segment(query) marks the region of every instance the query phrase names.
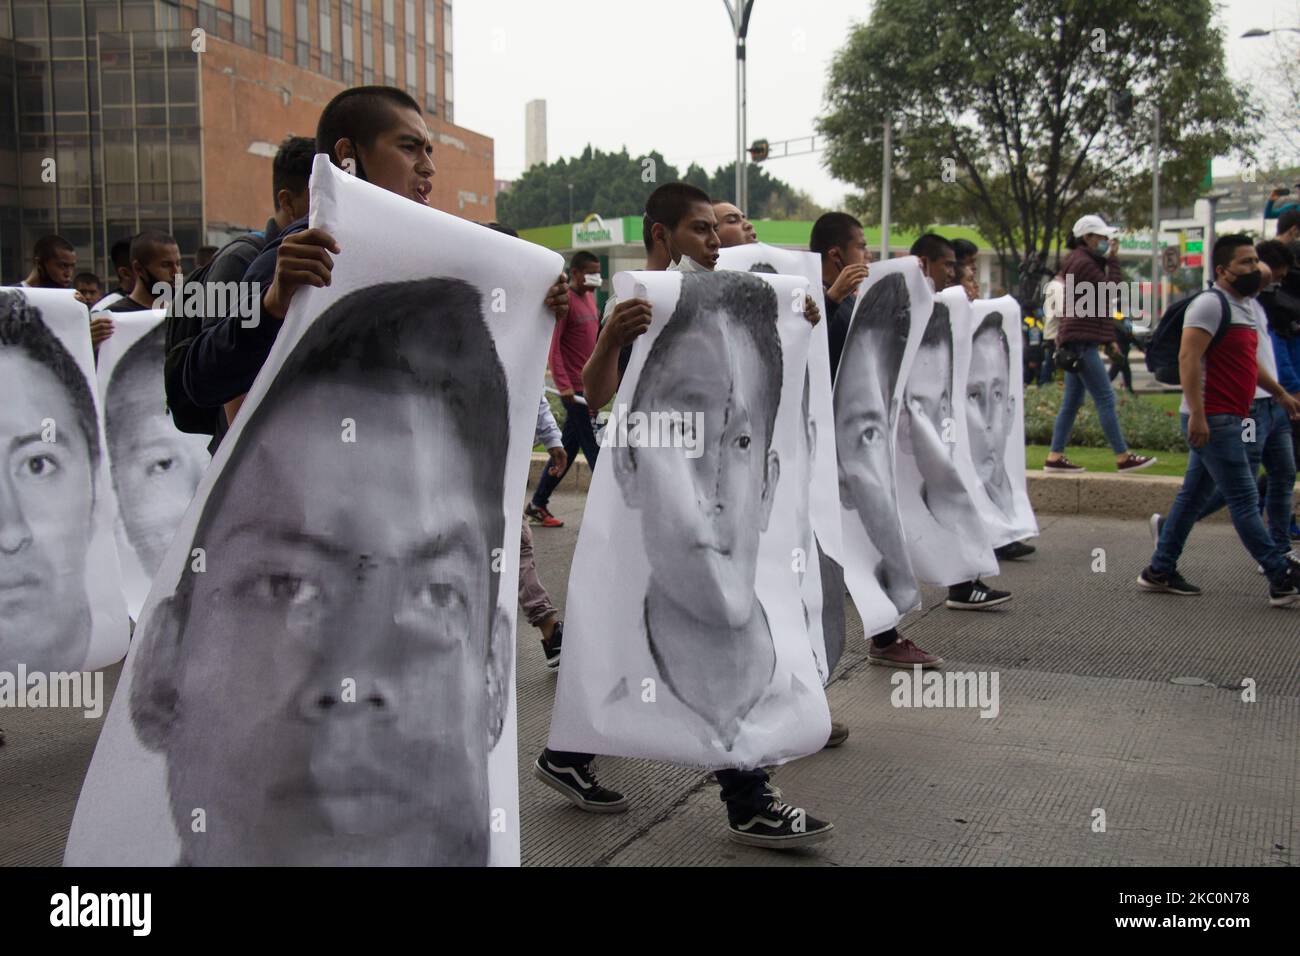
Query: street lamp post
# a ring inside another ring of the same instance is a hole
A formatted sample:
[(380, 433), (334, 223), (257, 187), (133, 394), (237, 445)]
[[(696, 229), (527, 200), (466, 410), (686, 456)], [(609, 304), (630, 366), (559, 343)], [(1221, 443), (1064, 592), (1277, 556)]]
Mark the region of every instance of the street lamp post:
[(572, 183), (567, 184), (568, 194), (568, 220), (571, 224), (573, 221), (573, 191), (574, 187)]
[(1152, 188), (1151, 273), (1151, 313), (1147, 318), (1147, 325), (1153, 327), (1160, 317), (1159, 292), (1161, 287), (1159, 238), (1160, 230), (1160, 200), (1160, 107), (1155, 105), (1153, 115), (1152, 172), (1153, 179)]
[(745, 152), (746, 128), (746, 37), (754, 0), (723, 0), (731, 21), (736, 44), (736, 79), (737, 101), (736, 137), (735, 204), (742, 210), (747, 210), (747, 166)]
[(881, 222), (881, 259), (886, 262), (890, 257), (890, 234), (892, 163), (892, 118), (886, 114), (883, 126), (882, 151)]

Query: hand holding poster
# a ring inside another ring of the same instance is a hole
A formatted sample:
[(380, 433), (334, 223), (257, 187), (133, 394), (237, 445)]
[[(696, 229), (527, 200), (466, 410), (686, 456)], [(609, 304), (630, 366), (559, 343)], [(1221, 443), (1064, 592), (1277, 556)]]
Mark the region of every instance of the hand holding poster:
[(997, 563), (970, 492), (975, 479), (967, 446), (962, 442), (964, 405), (954, 397), (964, 395), (970, 351), (970, 306), (964, 289), (957, 285), (937, 295), (907, 379), (899, 418), (898, 451), (899, 508), (913, 566), (920, 578), (935, 584), (950, 585), (972, 580), (981, 574), (997, 574)]
[(1027, 491), (1024, 446), (1024, 421), (1023, 346), (1020, 305), (1011, 295), (994, 300), (978, 300), (972, 303), (970, 367), (968, 375), (965, 423), (969, 434), (969, 447), (977, 480), (972, 486), (972, 495), (994, 548), (1039, 534)]
[(207, 437), (178, 431), (167, 411), (163, 375), (165, 312), (160, 310), (116, 314), (116, 330), (99, 349), (97, 372), (112, 483), (117, 498), (119, 519), (117, 535), (128, 613), (138, 619), (152, 579), (210, 461)]
[(415, 203), (346, 175), (318, 156), (311, 181), (311, 222), (338, 241), (330, 286), (299, 290), (267, 362), (204, 478), (155, 580), (79, 802), (65, 857), (70, 864), (510, 865), (519, 861), (513, 668), (515, 591), (519, 546), (519, 513), (552, 319), (542, 300), (561, 268), (558, 255)]
[(720, 249), (717, 269), (803, 276), (820, 318), (810, 336), (803, 396), (805, 441), (797, 446), (793, 472), (787, 469), (799, 493), (796, 501), (798, 526), (807, 567), (800, 584), (812, 644), (824, 684), (841, 656), (844, 644), (843, 541), (836, 484), (837, 472), (825, 300), (821, 283), (821, 257), (812, 252), (786, 249), (757, 242)]
[(552, 714), (550, 748), (642, 757), (713, 768), (756, 766), (783, 762), (819, 749), (829, 733), (829, 714), (806, 631), (793, 559), (798, 543), (794, 484), (784, 477), (800, 440), (804, 377), (811, 329), (801, 309), (807, 282), (792, 277), (735, 273), (634, 273), (615, 276), (616, 294), (651, 301), (651, 329), (637, 339), (604, 436), (576, 549), (567, 600), (564, 660)]
[(94, 385), (94, 368), (86, 308), (70, 289), (4, 288), (0, 290), (0, 444), (6, 455), (0, 498), (0, 672), (10, 676), (25, 671), (49, 673), (100, 669), (122, 658), (130, 638), (113, 535), (116, 513)]

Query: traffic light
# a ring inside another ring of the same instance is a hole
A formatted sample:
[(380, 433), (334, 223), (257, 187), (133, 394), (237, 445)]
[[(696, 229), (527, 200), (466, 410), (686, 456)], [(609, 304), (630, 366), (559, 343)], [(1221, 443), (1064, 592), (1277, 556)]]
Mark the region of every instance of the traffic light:
[(769, 142), (765, 139), (757, 139), (751, 146), (748, 151), (753, 162), (761, 162), (767, 159), (769, 155)]

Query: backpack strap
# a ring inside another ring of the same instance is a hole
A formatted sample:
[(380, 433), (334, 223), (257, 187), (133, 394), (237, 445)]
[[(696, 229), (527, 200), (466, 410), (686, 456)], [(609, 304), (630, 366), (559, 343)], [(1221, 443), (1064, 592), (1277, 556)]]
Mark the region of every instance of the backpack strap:
[(1207, 352), (1221, 341), (1227, 333), (1231, 324), (1231, 306), (1226, 296), (1221, 289), (1212, 285), (1208, 291), (1215, 293), (1219, 299), (1221, 307), (1221, 321), (1206, 349)]

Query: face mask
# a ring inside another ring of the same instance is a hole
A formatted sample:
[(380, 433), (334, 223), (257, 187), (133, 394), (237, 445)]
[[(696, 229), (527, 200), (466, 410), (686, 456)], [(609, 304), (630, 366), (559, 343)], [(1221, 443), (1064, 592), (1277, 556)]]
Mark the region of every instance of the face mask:
[(604, 278), (598, 273), (595, 274), (586, 274), (584, 281), (587, 288), (595, 289), (601, 287)]
[(1110, 241), (1104, 239), (1097, 244), (1095, 251), (1099, 254), (1104, 256), (1107, 255), (1110, 249)]
[(1236, 293), (1244, 298), (1256, 295), (1262, 287), (1262, 274), (1256, 270), (1246, 273), (1233, 276), (1230, 282), (1231, 286)]
[(710, 271), (698, 263), (688, 255), (682, 254), (677, 262), (668, 267), (668, 271), (677, 271), (686, 273), (705, 272)]

